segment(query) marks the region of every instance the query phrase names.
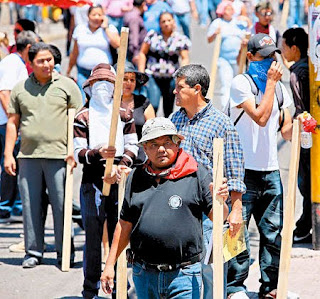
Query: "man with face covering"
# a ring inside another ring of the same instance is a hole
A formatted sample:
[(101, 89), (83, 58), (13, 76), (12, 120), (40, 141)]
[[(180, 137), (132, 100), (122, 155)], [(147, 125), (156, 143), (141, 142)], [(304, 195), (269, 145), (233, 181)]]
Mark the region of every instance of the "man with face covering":
[[(260, 235), (260, 250), (259, 261), (261, 276), (260, 298), (276, 298), (276, 292), (278, 277), (281, 242), (281, 233), (283, 221), (283, 190), (281, 182), (277, 157), (277, 131), (280, 131), (283, 138), (289, 140), (292, 134), (292, 119), (287, 108), (292, 104), (292, 100), (289, 96), (284, 86), (280, 81), (283, 72), (282, 67), (275, 59), (275, 53), (280, 51), (269, 35), (260, 33), (251, 37), (248, 43), (248, 50), (247, 57), (250, 63), (248, 72), (250, 76), (238, 75), (232, 80), (230, 106), (230, 116), (236, 126), (243, 147), (245, 160), (245, 177), (244, 181), (248, 191), (242, 196), (243, 206), (243, 218), (248, 226), (252, 214), (258, 226)], [(250, 263), (249, 250), (242, 253), (229, 262), (228, 283), (227, 292), (231, 298), (248, 298), (244, 282), (247, 277)], [(283, 101), (276, 97), (280, 94), (276, 90), (280, 87)], [(257, 92), (253, 94), (252, 83), (256, 86)], [(250, 77), (253, 82), (249, 81)]]
[(83, 164), (83, 175), (80, 194), (81, 212), (86, 235), (84, 255), (84, 281), (82, 294), (84, 298), (95, 298), (98, 294), (100, 286), (101, 264), (101, 243), (104, 223), (107, 217), (108, 234), (110, 245), (118, 218), (118, 207), (117, 203), (118, 195), (118, 187), (115, 183), (119, 177), (116, 175), (112, 175), (111, 180), (112, 183), (110, 193), (107, 197), (102, 195), (103, 180), (105, 159), (115, 156), (113, 169), (113, 173), (120, 173), (120, 169), (132, 166), (138, 151), (136, 130), (132, 113), (128, 114), (125, 109), (120, 108), (120, 113), (116, 137), (116, 144), (114, 149), (108, 146), (113, 104), (113, 95), (115, 80), (115, 70), (108, 64), (98, 64), (93, 70), (88, 80), (84, 83), (83, 88), (89, 100), (76, 116), (74, 124), (74, 153), (76, 161)]

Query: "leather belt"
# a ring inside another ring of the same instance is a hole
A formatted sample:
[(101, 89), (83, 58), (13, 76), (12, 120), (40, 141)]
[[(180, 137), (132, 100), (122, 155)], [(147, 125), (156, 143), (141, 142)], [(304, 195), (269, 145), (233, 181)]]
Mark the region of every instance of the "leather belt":
[(164, 272), (173, 271), (195, 263), (201, 261), (201, 254), (198, 254), (190, 259), (189, 261), (175, 264), (154, 264), (148, 263), (138, 257), (135, 256), (134, 258), (134, 262), (140, 263), (142, 267), (146, 269), (156, 270), (162, 272)]

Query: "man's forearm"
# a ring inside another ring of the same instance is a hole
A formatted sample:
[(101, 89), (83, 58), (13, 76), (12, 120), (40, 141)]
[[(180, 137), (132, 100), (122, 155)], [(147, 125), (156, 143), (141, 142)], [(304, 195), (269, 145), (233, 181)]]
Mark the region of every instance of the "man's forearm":
[(10, 98), (10, 93), (12, 93), (8, 90), (4, 90), (0, 91), (0, 98), (1, 104), (3, 109), (6, 114), (7, 115), (8, 115), (7, 111), (9, 106)]
[(12, 155), (14, 150), (16, 139), (17, 141), (18, 134), (17, 125), (12, 121), (10, 121), (10, 117), (6, 126), (6, 136), (5, 145), (4, 156)]
[(230, 192), (231, 203), (232, 209), (237, 209), (242, 211), (242, 193), (233, 191)]

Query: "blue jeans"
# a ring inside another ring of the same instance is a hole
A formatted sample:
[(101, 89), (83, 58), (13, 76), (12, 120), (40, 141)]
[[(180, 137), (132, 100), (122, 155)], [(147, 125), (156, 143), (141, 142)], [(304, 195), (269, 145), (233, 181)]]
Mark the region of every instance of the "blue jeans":
[(152, 299), (161, 298), (191, 298), (196, 299), (200, 298), (202, 281), (201, 276), (201, 263), (199, 262), (174, 271), (164, 272), (160, 272), (156, 270), (148, 270), (142, 265), (136, 262), (133, 264), (133, 279), (135, 286), (138, 299), (154, 298)]
[[(252, 214), (254, 218), (260, 234), (259, 255), (259, 261), (261, 276), (260, 280), (261, 284), (259, 295), (265, 294), (277, 288), (280, 255), (281, 243), (281, 232), (283, 224), (283, 190), (279, 171), (255, 171), (246, 169), (244, 181), (247, 187), (247, 192), (242, 196), (243, 208), (243, 218), (248, 227)], [(246, 290), (244, 282), (248, 275), (250, 263), (250, 251), (248, 234), (246, 230), (246, 240), (247, 250), (240, 254), (236, 257), (229, 261), (228, 284), (227, 290), (228, 294)]]
[(291, 0), (289, 3), (289, 14), (287, 23), (288, 27), (288, 28), (292, 28), (295, 25), (299, 27), (301, 27), (304, 23), (305, 12), (304, 11), (304, 1), (302, 0)]
[(200, 25), (206, 26), (207, 24), (207, 20), (209, 15), (208, 12), (208, 0), (196, 0), (196, 5), (199, 17), (199, 21)]
[(146, 86), (147, 90), (147, 94), (150, 101), (155, 110), (156, 113), (157, 111), (159, 106), (161, 94), (163, 98), (163, 108), (165, 117), (167, 117), (171, 114), (173, 110), (174, 101), (175, 95), (174, 97), (173, 91), (175, 87), (175, 82), (174, 78), (156, 78), (152, 76), (149, 76), (149, 80)]
[(84, 92), (82, 87), (84, 83), (89, 77), (91, 73), (91, 70), (88, 70), (81, 67), (77, 65), (77, 72), (78, 70), (77, 78), (77, 85), (79, 86), (82, 96), (83, 100), (83, 104), (85, 104), (86, 96)]
[[(22, 205), (19, 192), (17, 180), (17, 176), (11, 176), (5, 172), (4, 167), (4, 152), (6, 133), (6, 124), (2, 124), (4, 125), (0, 125), (0, 137), (1, 155), (0, 159), (1, 165), (1, 196), (0, 209), (9, 211), (12, 215), (17, 216), (22, 216)], [(20, 137), (16, 142), (13, 154), (15, 158), (15, 160), (20, 148)], [(17, 162), (17, 174), (19, 168)]]
[(96, 197), (96, 191), (92, 184), (81, 184), (80, 194), (81, 212), (86, 237), (85, 242), (83, 260), (84, 281), (82, 294), (84, 298), (93, 298), (98, 295), (98, 292), (100, 287), (101, 265), (101, 246), (104, 222), (107, 218), (107, 223), (109, 242), (110, 246), (111, 246), (114, 230), (118, 220), (118, 206), (117, 201), (118, 195), (118, 185), (111, 185), (110, 195), (108, 197), (102, 196), (98, 199)]
[(191, 22), (190, 21), (190, 13), (186, 13), (184, 14), (176, 14), (177, 20), (178, 18), (178, 23), (182, 28), (184, 35), (186, 35), (189, 39), (190, 37), (190, 31), (189, 27)]
[(114, 25), (117, 29), (119, 33), (120, 34), (122, 26), (123, 26), (123, 17), (115, 17), (107, 16), (108, 18), (109, 24)]
[[(202, 268), (203, 292), (203, 299), (212, 299), (213, 297), (213, 280), (214, 270), (212, 266), (212, 264), (207, 265), (203, 263), (202, 264)], [(208, 249), (210, 240), (212, 233), (212, 228), (213, 228), (211, 220), (206, 216), (203, 213), (203, 234), (204, 254)], [(224, 296), (226, 299), (227, 285), (228, 263), (224, 263)]]

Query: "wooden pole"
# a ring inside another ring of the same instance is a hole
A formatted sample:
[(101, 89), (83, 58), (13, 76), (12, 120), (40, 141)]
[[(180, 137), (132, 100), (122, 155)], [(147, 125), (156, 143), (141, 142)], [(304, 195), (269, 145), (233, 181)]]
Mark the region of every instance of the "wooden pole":
[[(123, 84), (124, 73), (127, 50), (129, 29), (123, 26), (121, 30), (120, 45), (118, 54), (117, 69), (117, 73), (116, 77), (114, 94), (113, 101), (113, 107), (109, 139), (109, 146), (115, 146), (116, 136), (118, 124), (119, 112), (120, 105), (121, 101)], [(111, 174), (114, 158), (108, 158), (106, 162), (105, 172), (104, 175), (106, 176)], [(108, 196), (110, 192), (111, 185), (103, 182), (103, 190), (102, 192), (104, 196)]]
[[(248, 49), (247, 44), (241, 47), (239, 61), (239, 67), (238, 74), (241, 74), (245, 72), (246, 65), (247, 49)], [(250, 39), (251, 35), (252, 34), (248, 33), (245, 35), (245, 39), (248, 40)]]
[(289, 13), (289, 8), (290, 0), (284, 0), (280, 23), (281, 28), (285, 29), (286, 27), (287, 29), (287, 21)]
[[(116, 298), (127, 298), (127, 267), (126, 254), (126, 250), (123, 250), (119, 257), (117, 261), (117, 280), (116, 278), (117, 283)], [(123, 171), (121, 175), (121, 179), (119, 183), (118, 190), (118, 217), (120, 220), (120, 213), (122, 208), (125, 192), (126, 175), (124, 171)]]
[(213, 199), (213, 254), (214, 276), (213, 278), (214, 298), (224, 298), (224, 282), (223, 275), (224, 277), (223, 264), (223, 211), (224, 201), (222, 197), (216, 195), (217, 189), (221, 186), (223, 179), (223, 138), (215, 138), (213, 145), (214, 152), (213, 153), (213, 182), (214, 186)]
[(296, 191), (298, 170), (299, 166), (300, 152), (300, 125), (298, 120), (294, 120), (293, 125), (293, 131), (291, 149), (291, 156), (289, 169), (288, 186), (288, 194), (285, 201), (284, 210), (282, 236), (282, 240), (280, 258), (279, 274), (277, 292), (277, 299), (287, 299), (288, 285), (288, 276), (290, 268), (291, 253), (292, 245), (295, 211), (295, 207)]
[(211, 67), (210, 80), (210, 84), (208, 92), (208, 98), (212, 100), (214, 96), (215, 83), (216, 79), (217, 67), (218, 59), (220, 54), (221, 40), (221, 33), (218, 33), (215, 39), (214, 46), (214, 50), (212, 58)]
[[(71, 242), (72, 209), (73, 191), (73, 174), (71, 170), (72, 164), (70, 160), (67, 161), (66, 172), (65, 192), (64, 211), (64, 223), (63, 240), (62, 257), (62, 261), (61, 270), (65, 272), (65, 271), (69, 271), (70, 267)], [(68, 120), (67, 143), (67, 155), (69, 156), (73, 155), (73, 124), (75, 116), (75, 109), (68, 109)]]

